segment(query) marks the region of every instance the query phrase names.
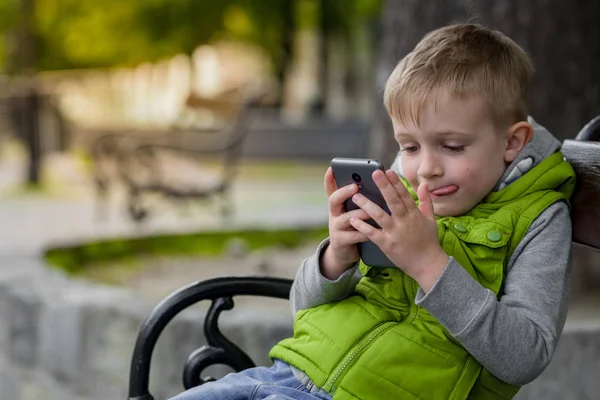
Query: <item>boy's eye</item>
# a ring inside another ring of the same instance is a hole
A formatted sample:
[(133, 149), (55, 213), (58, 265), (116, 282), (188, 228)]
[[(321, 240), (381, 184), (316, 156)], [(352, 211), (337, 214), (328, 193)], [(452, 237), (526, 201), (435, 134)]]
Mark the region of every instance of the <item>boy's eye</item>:
[(417, 151), (418, 149), (418, 147), (416, 146), (404, 146), (406, 147), (402, 147), (401, 150), (403, 152), (413, 153)]
[(465, 148), (465, 146), (461, 146), (457, 145), (458, 146), (448, 145), (444, 145), (444, 148), (452, 152), (460, 152), (464, 150)]

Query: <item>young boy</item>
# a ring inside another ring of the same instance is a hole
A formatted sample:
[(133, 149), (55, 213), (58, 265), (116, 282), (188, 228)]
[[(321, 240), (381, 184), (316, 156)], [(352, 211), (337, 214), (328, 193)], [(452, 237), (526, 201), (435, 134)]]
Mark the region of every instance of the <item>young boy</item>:
[[(509, 399), (542, 372), (551, 359), (564, 324), (568, 299), (571, 233), (568, 200), (574, 188), (575, 174), (559, 151), (560, 144), (550, 133), (527, 117), (526, 98), (532, 68), (528, 57), (519, 46), (502, 34), (479, 25), (459, 24), (432, 31), (398, 64), (387, 82), (383, 99), (393, 123), (395, 137), (400, 146), (401, 173), (376, 171), (373, 176), (389, 207), (391, 216), (357, 193), (357, 185), (337, 188), (330, 168), (324, 176), (329, 202), (329, 237), (300, 267), (291, 292), (291, 304), (295, 314), (294, 337), (282, 341), (269, 352), (275, 365), (250, 369), (188, 391), (174, 399), (478, 399)], [(360, 264), (356, 244), (368, 240), (375, 242), (398, 268), (382, 268)], [(361, 209), (344, 213), (343, 202), (350, 197)], [(375, 229), (363, 221), (372, 217), (382, 229)]]

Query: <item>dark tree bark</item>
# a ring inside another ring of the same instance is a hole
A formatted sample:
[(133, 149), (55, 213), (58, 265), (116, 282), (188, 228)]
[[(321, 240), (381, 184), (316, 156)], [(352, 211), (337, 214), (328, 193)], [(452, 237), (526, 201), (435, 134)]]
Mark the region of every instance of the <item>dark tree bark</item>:
[(387, 0), (383, 7), (382, 18), (379, 62), (376, 80), (376, 106), (374, 126), (371, 136), (371, 155), (380, 159), (389, 167), (398, 149), (393, 138), (391, 124), (381, 101), (385, 81), (397, 62), (412, 49), (425, 33), (452, 22), (471, 22), (484, 24), (502, 31), (524, 48), (531, 56), (536, 71), (533, 78), (530, 93), (530, 112), (533, 117), (552, 131), (559, 139), (572, 138), (591, 118), (600, 113), (600, 1), (576, 0), (568, 2), (560, 0), (442, 0), (432, 1), (410, 0)]
[(36, 54), (37, 40), (35, 30), (35, 8), (36, 0), (21, 0), (21, 21), (17, 51), (18, 67), (18, 73), (24, 77), (24, 84), (19, 94), (22, 98), (23, 111), (22, 115), (23, 119), (20, 125), (22, 131), (20, 135), (25, 142), (29, 158), (29, 163), (27, 173), (27, 182), (30, 184), (37, 184), (40, 180), (40, 174), (42, 154), (39, 123), (40, 117), (40, 98), (35, 78), (36, 66)]
[(329, 60), (328, 45), (331, 33), (331, 27), (329, 11), (329, 0), (321, 0), (320, 4), (319, 27), (318, 25), (319, 39), (319, 46), (318, 68), (320, 91), (320, 96), (314, 107), (319, 114), (323, 114), (327, 108), (327, 104), (329, 84), (328, 68)]
[(278, 92), (278, 97), (276, 107), (282, 107), (283, 104), (285, 84), (288, 76), (290, 63), (293, 56), (293, 42), (296, 29), (295, 16), (294, 1), (288, 1), (284, 3), (282, 16), (281, 51), (281, 55), (275, 66), (275, 74), (279, 85)]

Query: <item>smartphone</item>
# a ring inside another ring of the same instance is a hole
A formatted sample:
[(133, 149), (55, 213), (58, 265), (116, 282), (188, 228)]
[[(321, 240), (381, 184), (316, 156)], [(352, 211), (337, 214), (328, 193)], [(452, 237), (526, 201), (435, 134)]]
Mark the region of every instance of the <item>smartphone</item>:
[[(358, 192), (376, 204), (389, 214), (391, 214), (382, 194), (372, 178), (373, 172), (377, 170), (385, 171), (381, 162), (374, 159), (350, 158), (334, 158), (331, 162), (332, 171), (338, 188), (354, 183), (358, 185)], [(395, 266), (374, 242), (369, 241), (357, 244), (359, 253), (362, 260), (367, 266), (386, 268)], [(344, 202), (344, 210), (349, 211), (360, 208), (350, 198)], [(375, 227), (379, 229), (379, 225), (373, 219), (369, 219), (364, 221)]]

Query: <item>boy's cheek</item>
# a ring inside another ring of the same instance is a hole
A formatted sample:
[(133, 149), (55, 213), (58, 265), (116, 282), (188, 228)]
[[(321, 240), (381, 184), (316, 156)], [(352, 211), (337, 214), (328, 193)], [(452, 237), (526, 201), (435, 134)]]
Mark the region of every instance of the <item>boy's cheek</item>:
[(415, 168), (410, 166), (405, 163), (402, 163), (402, 174), (406, 180), (410, 183), (413, 189), (416, 190), (418, 183), (417, 174)]

